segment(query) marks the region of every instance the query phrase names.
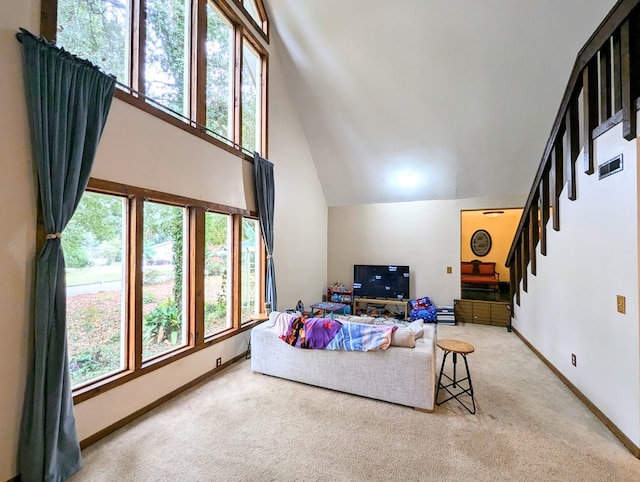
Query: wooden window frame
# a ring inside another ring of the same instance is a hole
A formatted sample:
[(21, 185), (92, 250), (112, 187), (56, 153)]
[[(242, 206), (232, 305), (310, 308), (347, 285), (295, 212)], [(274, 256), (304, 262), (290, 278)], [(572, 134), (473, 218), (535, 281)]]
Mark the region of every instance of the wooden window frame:
[[(253, 154), (242, 148), (241, 131), (241, 114), (240, 82), (242, 66), (242, 39), (248, 40), (256, 50), (262, 61), (261, 90), (261, 132), (258, 144), (262, 155), (267, 158), (268, 136), (268, 52), (263, 43), (269, 44), (266, 9), (260, 0), (256, 0), (263, 20), (263, 27), (259, 27), (242, 5), (242, 1), (232, 0), (237, 9), (232, 8), (226, 0), (191, 0), (190, 16), (191, 34), (190, 51), (185, 69), (189, 74), (189, 117), (181, 117), (174, 115), (151, 103), (139, 94), (144, 95), (144, 56), (145, 24), (143, 10), (146, 0), (129, 0), (131, 3), (129, 68), (130, 86), (116, 89), (114, 97), (187, 132), (247, 161), (252, 161)], [(228, 143), (206, 132), (206, 95), (204, 86), (206, 73), (205, 43), (206, 39), (206, 6), (208, 2), (214, 4), (233, 26), (235, 43), (233, 54), (234, 101), (232, 139)], [(58, 0), (42, 0), (41, 11), (41, 35), (49, 41), (56, 42)], [(236, 9), (240, 10), (242, 15), (237, 14)], [(258, 36), (254, 35), (253, 30), (258, 32)]]
[[(89, 381), (73, 389), (73, 403), (79, 403), (211, 346), (252, 328), (257, 321), (244, 322), (240, 318), (240, 246), (241, 240), (239, 235), (243, 218), (258, 219), (257, 213), (248, 210), (103, 180), (91, 178), (86, 191), (127, 198), (128, 214), (126, 240), (127, 256), (122, 258), (128, 261), (126, 291), (125, 368), (115, 373)], [(143, 207), (146, 200), (165, 204), (185, 207), (187, 211), (188, 243), (186, 247), (188, 272), (185, 278), (186, 288), (187, 344), (148, 360), (142, 361), (142, 328), (143, 324), (142, 305)], [(232, 257), (231, 301), (232, 317), (231, 327), (204, 339), (204, 297), (201, 289), (204, 284), (204, 214), (207, 210), (230, 215), (232, 222), (232, 236), (230, 250)], [(264, 245), (260, 236), (256, 238), (257, 250), (264, 260)], [(265, 274), (263, 269), (258, 274), (259, 287), (264, 287)], [(264, 289), (260, 290), (260, 306), (264, 305)]]
[(269, 20), (266, 9), (262, 0), (255, 0), (255, 1), (261, 21), (259, 25), (244, 6), (243, 0), (232, 0), (240, 10), (244, 16), (246, 21), (253, 26), (255, 30), (256, 30), (268, 44), (270, 40), (269, 27)]

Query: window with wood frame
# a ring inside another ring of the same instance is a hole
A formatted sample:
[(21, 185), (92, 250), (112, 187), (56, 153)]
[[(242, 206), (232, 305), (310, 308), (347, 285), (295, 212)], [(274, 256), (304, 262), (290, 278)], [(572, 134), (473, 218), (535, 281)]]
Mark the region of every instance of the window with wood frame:
[(240, 156), (252, 156), (254, 150), (266, 156), (266, 79), (268, 54), (262, 43), (269, 41), (266, 35), (266, 12), (260, 0), (252, 0), (245, 5), (235, 0), (236, 8), (232, 8), (225, 0), (94, 0), (83, 2), (75, 0), (42, 0), (42, 35), (70, 52), (95, 64), (107, 73), (115, 75), (120, 84), (115, 96)]
[(248, 211), (130, 186), (92, 179), (63, 235), (63, 248), (67, 265), (67, 334), (71, 380), (76, 401), (83, 400), (236, 334), (248, 328), (264, 302), (261, 289), (264, 285), (263, 261), (264, 251), (257, 214)]
[(237, 4), (243, 8), (246, 16), (250, 18), (258, 29), (266, 36), (268, 36), (268, 19), (264, 5), (261, 0), (234, 0)]

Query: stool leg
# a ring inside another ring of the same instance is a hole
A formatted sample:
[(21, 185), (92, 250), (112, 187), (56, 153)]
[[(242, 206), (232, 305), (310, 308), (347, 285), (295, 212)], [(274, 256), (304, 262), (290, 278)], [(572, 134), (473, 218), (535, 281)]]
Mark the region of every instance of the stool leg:
[[(458, 379), (456, 366), (457, 364), (457, 353), (453, 351), (453, 379), (444, 373), (444, 369), (447, 355), (452, 352), (445, 351), (442, 362), (436, 394), (436, 405), (440, 405), (452, 399), (457, 400), (470, 414), (475, 414), (476, 410), (475, 400), (472, 382), (467, 359), (465, 354), (461, 353), (465, 363), (466, 374), (466, 378)], [(472, 409), (459, 398), (464, 395), (470, 395), (472, 402)], [(445, 390), (450, 396), (439, 402), (438, 397), (440, 389)], [(468, 389), (461, 384), (464, 380), (468, 380)], [(446, 384), (441, 383), (444, 376), (450, 383)], [(449, 387), (457, 388), (459, 391), (451, 391)]]
[(465, 364), (469, 386), (469, 390), (468, 393), (470, 394), (472, 402), (473, 410), (473, 411), (469, 410), (465, 405), (465, 408), (470, 411), (471, 414), (475, 414), (476, 410), (474, 393), (473, 388), (472, 381), (468, 365), (467, 358), (465, 354), (462, 354)]
[(446, 351), (445, 350), (441, 366), (440, 373), (438, 380), (436, 396), (435, 398), (437, 403), (439, 391), (442, 385), (441, 382), (443, 372), (445, 364), (446, 358), (449, 353), (450, 352)]
[(455, 388), (457, 387), (456, 380), (457, 380), (456, 373), (457, 358), (457, 354), (455, 351), (453, 354), (453, 387)]

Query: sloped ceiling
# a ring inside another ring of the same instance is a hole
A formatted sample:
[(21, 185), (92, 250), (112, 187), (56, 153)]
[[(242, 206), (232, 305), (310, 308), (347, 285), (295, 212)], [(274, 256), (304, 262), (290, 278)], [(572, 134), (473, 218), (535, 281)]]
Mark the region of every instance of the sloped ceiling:
[(616, 2), (612, 0), (434, 0), (265, 0), (272, 24), (272, 38), (284, 65), (285, 77), (298, 111), (329, 206), (369, 203), (478, 197), (505, 194), (528, 194), (577, 54)]

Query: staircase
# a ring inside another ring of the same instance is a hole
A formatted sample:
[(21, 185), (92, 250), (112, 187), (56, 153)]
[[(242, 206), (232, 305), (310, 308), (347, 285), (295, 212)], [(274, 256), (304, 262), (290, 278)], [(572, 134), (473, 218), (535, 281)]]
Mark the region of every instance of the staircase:
[(638, 301), (640, 288), (638, 280), (639, 260), (637, 113), (640, 103), (640, 0), (620, 0), (578, 54), (506, 261), (510, 270), (513, 329), (636, 456), (640, 456), (640, 334)]

